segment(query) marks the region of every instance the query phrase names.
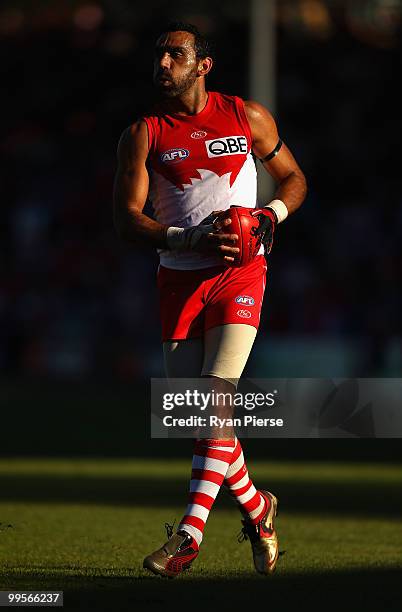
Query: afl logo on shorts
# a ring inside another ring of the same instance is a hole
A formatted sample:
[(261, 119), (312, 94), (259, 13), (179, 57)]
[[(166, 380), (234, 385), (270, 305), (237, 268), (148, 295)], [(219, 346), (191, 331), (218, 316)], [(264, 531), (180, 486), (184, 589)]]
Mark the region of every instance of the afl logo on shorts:
[(250, 311), (242, 309), (237, 311), (237, 315), (242, 318), (247, 318), (248, 320), (252, 316)]
[(253, 306), (255, 303), (255, 301), (253, 297), (245, 295), (240, 295), (235, 298), (235, 302), (238, 304)]
[(163, 163), (177, 163), (182, 161), (190, 155), (189, 150), (182, 148), (176, 148), (168, 150), (161, 154), (160, 158)]
[(202, 130), (198, 130), (200, 131), (195, 131), (191, 134), (191, 138), (196, 139), (201, 139), (206, 137), (207, 136), (207, 132)]
[(219, 157), (231, 155), (247, 154), (248, 147), (247, 144), (247, 140), (245, 136), (232, 136), (228, 137), (224, 137), (219, 139), (209, 140), (205, 142), (207, 153), (209, 158)]

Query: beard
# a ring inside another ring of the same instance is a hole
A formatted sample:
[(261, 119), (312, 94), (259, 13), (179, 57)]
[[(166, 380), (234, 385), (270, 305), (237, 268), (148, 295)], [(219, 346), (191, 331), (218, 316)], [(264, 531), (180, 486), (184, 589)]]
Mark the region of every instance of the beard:
[(174, 98), (181, 95), (185, 92), (192, 87), (197, 77), (197, 68), (193, 68), (190, 72), (174, 80), (170, 77), (166, 77), (171, 81), (168, 85), (164, 85), (156, 79), (155, 81), (155, 85), (159, 93), (162, 98)]

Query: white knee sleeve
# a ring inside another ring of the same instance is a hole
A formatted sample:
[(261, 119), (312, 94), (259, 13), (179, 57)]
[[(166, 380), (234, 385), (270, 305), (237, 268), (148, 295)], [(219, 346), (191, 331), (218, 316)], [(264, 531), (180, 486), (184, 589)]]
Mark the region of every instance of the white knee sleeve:
[(226, 379), (236, 384), (241, 376), (249, 356), (257, 333), (257, 329), (249, 325), (239, 324), (228, 324), (209, 329), (205, 334), (204, 341), (204, 357), (201, 376), (214, 376), (219, 378)]
[(166, 377), (171, 378), (198, 378), (202, 376), (212, 376), (228, 380), (234, 384), (238, 382), (244, 369), (253, 345), (257, 331), (253, 326), (242, 324), (228, 324), (211, 328), (205, 333), (204, 338), (164, 342), (163, 347)]

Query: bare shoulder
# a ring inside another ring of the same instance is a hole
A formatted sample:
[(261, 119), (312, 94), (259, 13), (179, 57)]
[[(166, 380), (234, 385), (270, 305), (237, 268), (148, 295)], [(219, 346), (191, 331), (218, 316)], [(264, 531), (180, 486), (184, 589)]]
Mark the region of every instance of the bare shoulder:
[(246, 115), (250, 123), (255, 124), (259, 124), (264, 123), (269, 125), (275, 126), (275, 121), (272, 115), (267, 108), (258, 102), (251, 100), (245, 100), (244, 104)]
[(122, 132), (118, 145), (118, 151), (117, 151), (119, 159), (123, 159), (128, 157), (147, 156), (149, 151), (148, 140), (148, 131), (147, 126), (144, 120), (141, 119), (129, 126)]

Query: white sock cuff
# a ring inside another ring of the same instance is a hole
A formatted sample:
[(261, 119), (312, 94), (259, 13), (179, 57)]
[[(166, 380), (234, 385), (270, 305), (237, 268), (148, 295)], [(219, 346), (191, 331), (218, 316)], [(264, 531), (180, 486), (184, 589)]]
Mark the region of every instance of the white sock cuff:
[(203, 536), (202, 532), (197, 528), (191, 525), (189, 525), (185, 523), (182, 523), (178, 526), (177, 531), (183, 530), (185, 531), (195, 539), (198, 545), (199, 547), (202, 541), (203, 537)]

